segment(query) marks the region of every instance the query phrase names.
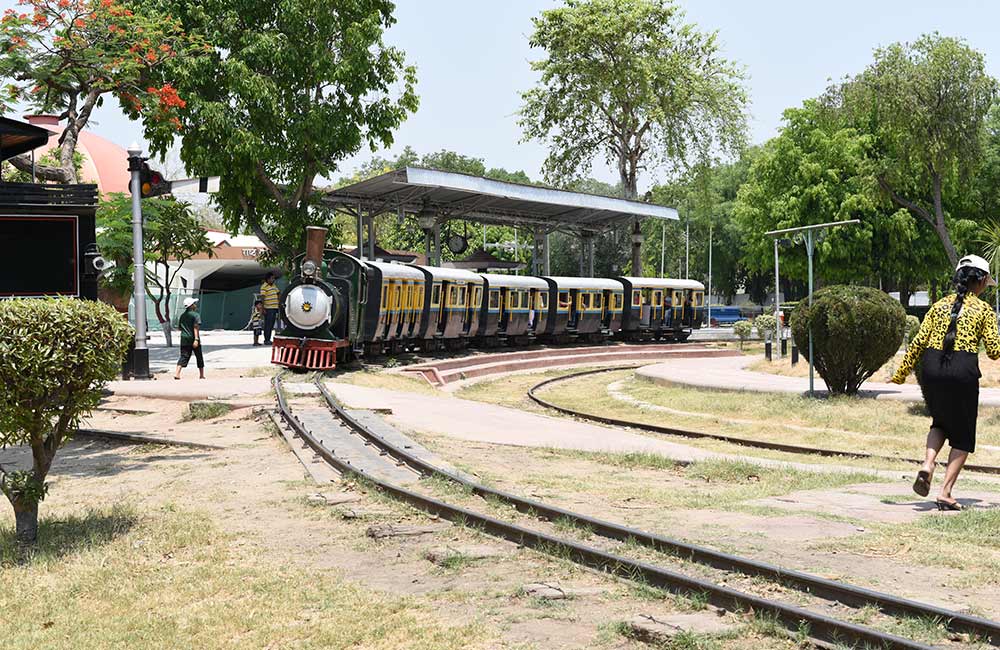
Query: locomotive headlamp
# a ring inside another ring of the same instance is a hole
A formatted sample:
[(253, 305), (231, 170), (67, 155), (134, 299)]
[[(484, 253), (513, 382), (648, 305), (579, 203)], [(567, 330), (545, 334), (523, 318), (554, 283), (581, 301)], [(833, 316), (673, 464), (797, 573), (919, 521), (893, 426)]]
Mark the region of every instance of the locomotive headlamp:
[(311, 277), (315, 277), (317, 270), (317, 266), (315, 262), (311, 260), (307, 260), (301, 264), (301, 272), (303, 276), (313, 278)]

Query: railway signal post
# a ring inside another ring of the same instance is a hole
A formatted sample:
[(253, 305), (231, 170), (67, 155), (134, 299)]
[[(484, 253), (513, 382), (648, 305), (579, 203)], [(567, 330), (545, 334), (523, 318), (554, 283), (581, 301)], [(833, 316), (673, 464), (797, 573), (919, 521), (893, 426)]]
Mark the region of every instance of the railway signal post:
[[(861, 220), (853, 219), (843, 221), (818, 224), (793, 228), (783, 229), (766, 232), (765, 234), (776, 238), (781, 235), (790, 234), (804, 233), (808, 263), (808, 303), (811, 307), (813, 300), (814, 277), (813, 272), (814, 233), (824, 229), (847, 225), (859, 224)], [(814, 361), (812, 332), (810, 328), (809, 335), (809, 347), (808, 351), (809, 367), (809, 395), (814, 397)], [(777, 243), (775, 250), (777, 252)]]

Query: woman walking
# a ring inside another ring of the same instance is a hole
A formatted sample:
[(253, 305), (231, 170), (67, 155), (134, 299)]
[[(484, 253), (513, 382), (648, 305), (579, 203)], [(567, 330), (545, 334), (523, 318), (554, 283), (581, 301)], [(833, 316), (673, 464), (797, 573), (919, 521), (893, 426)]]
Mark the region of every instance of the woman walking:
[(1000, 359), (1000, 342), (996, 316), (990, 306), (978, 297), (987, 286), (996, 286), (986, 259), (970, 254), (959, 261), (954, 277), (955, 293), (936, 302), (928, 312), (916, 336), (909, 346), (902, 363), (892, 377), (893, 383), (902, 384), (916, 363), (920, 361), (919, 378), (932, 422), (927, 438), (925, 462), (913, 485), (914, 491), (922, 497), (929, 494), (937, 456), (947, 439), (951, 447), (945, 475), (936, 504), (940, 510), (961, 510), (962, 506), (951, 495), (955, 482), (970, 453), (974, 452), (978, 409), (979, 377), (978, 354), (982, 340), (989, 358)]

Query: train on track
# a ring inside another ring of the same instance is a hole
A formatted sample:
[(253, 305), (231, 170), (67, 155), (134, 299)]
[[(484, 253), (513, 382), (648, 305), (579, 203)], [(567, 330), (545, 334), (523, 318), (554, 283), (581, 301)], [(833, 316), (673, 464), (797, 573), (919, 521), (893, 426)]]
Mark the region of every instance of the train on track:
[(634, 341), (651, 340), (684, 341), (701, 325), (704, 308), (704, 285), (692, 280), (628, 277), (596, 278), (525, 276), (475, 273), (459, 269), (366, 261), (325, 247), (326, 229), (310, 226), (307, 233), (307, 252), (296, 261), (298, 270), (280, 296), (280, 316), (286, 326), (273, 340), (272, 363), (297, 370), (328, 370), (357, 355), (372, 356), (418, 350), (428, 352), (476, 347), (523, 346), (536, 341), (558, 343), (576, 341), (599, 342), (612, 338)]

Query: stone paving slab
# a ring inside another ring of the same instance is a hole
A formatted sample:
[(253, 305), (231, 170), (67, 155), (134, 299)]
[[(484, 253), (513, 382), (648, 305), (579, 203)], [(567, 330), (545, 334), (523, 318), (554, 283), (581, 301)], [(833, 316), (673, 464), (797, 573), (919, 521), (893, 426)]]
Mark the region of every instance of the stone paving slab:
[[(750, 371), (747, 367), (761, 358), (754, 356), (691, 359), (674, 359), (637, 369), (636, 376), (662, 385), (677, 384), (719, 390), (736, 390), (757, 392), (804, 394), (808, 392), (808, 378), (793, 377)], [(919, 386), (915, 384), (898, 385), (866, 381), (859, 394), (866, 397), (918, 403), (923, 401)], [(980, 392), (980, 405), (1000, 407), (1000, 388), (983, 388)], [(817, 394), (825, 395), (827, 392), (821, 378), (817, 374), (815, 385)]]
[(389, 482), (399, 485), (415, 484), (419, 477), (416, 473), (396, 463), (390, 456), (381, 454), (377, 448), (366, 444), (363, 439), (330, 415), (326, 408), (295, 408), (295, 415), (310, 433), (317, 438), (321, 445), (332, 452), (338, 458), (349, 463), (354, 467)]

